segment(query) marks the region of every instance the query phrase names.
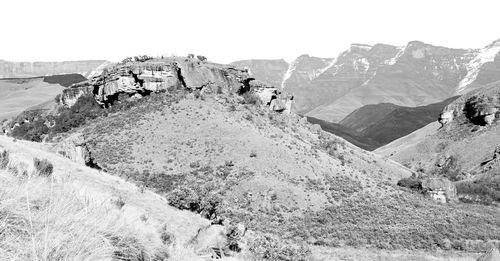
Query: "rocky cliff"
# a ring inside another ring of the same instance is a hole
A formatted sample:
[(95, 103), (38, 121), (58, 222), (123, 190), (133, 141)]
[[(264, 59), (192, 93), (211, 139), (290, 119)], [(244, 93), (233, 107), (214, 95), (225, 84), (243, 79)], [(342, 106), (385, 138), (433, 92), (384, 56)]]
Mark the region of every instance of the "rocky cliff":
[(64, 90), (60, 98), (60, 103), (66, 106), (72, 106), (80, 96), (88, 94), (93, 94), (98, 102), (103, 105), (109, 105), (113, 103), (120, 94), (139, 97), (147, 94), (151, 92), (156, 92), (165, 91), (171, 88), (178, 88), (183, 87), (192, 90), (197, 90), (207, 92), (238, 92), (244, 89), (250, 89), (249, 82), (254, 79), (249, 76), (246, 70), (237, 69), (232, 66), (221, 65), (198, 61), (193, 59), (178, 59), (171, 58), (167, 59), (157, 59), (139, 63), (131, 63), (121, 64), (106, 68), (102, 74), (92, 78), (86, 82), (74, 85), (69, 88)]
[(22, 78), (42, 76), (77, 73), (82, 75), (87, 78), (95, 75), (105, 66), (110, 63), (103, 60), (70, 61), (60, 62), (12, 62), (0, 60), (0, 78)]

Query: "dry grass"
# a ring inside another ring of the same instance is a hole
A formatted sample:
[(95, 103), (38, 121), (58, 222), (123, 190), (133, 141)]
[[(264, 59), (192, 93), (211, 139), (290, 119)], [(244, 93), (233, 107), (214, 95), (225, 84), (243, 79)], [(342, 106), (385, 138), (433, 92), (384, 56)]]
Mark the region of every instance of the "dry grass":
[(0, 169), (0, 260), (139, 260), (193, 260), (196, 256), (192, 250), (179, 241), (163, 243), (161, 239), (161, 232), (154, 225), (153, 217), (142, 215), (132, 206), (127, 205), (127, 198), (120, 207), (111, 197), (104, 197), (68, 180), (58, 177), (60, 173), (47, 177), (38, 175), (31, 161), (26, 161), (25, 155), (20, 156), (10, 153), (7, 167)]

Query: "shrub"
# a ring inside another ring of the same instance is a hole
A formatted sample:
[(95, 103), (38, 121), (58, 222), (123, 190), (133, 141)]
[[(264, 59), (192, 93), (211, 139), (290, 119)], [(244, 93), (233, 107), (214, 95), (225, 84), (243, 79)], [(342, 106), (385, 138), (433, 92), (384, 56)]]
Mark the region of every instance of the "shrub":
[(198, 60), (203, 61), (201, 62), (207, 61), (207, 58), (205, 56), (199, 55), (197, 56)]
[(414, 178), (404, 178), (400, 180), (397, 183), (398, 186), (409, 188), (415, 190), (422, 190), (422, 181), (418, 179)]
[(10, 161), (9, 151), (5, 150), (0, 153), (0, 169), (4, 169), (7, 168), (8, 165)]
[(298, 261), (303, 261), (307, 260), (311, 252), (305, 244), (297, 245), (275, 237), (268, 234), (259, 236), (253, 240), (250, 244), (249, 248), (250, 252), (254, 255), (257, 260), (267, 260)]
[(255, 105), (260, 104), (260, 99), (256, 94), (248, 92), (247, 92), (242, 95), (243, 99), (242, 104), (250, 104)]
[(37, 158), (34, 158), (34, 166), (36, 171), (39, 176), (50, 176), (53, 172), (53, 164), (46, 159), (41, 160)]

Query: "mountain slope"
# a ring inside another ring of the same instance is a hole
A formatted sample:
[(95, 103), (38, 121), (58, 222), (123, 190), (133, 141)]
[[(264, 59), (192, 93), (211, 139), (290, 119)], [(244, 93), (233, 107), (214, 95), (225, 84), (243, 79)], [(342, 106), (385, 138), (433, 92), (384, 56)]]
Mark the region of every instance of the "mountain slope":
[[(226, 228), (243, 226), (245, 233), (227, 236), (230, 241), (216, 244), (237, 257), (248, 255), (257, 260), (308, 260), (314, 245), (328, 247), (366, 247), (382, 249), (432, 249), (449, 241), (454, 247), (473, 252), (482, 248), (487, 241), (499, 239), (498, 210), (474, 205), (443, 205), (396, 186), (397, 181), (412, 174), (409, 170), (399, 164), (362, 150), (338, 137), (322, 131), (297, 115), (271, 111), (260, 103), (246, 73), (228, 66), (200, 62), (182, 58), (177, 60), (161, 59), (115, 66), (102, 75), (89, 80), (86, 84), (75, 86), (62, 95), (77, 101), (65, 104), (61, 97), (61, 111), (51, 128), (60, 131), (50, 133), (57, 142), (52, 150), (71, 159), (114, 175), (118, 175), (165, 196), (170, 205), (198, 213), (215, 224), (221, 224)], [(66, 125), (65, 113), (85, 119)], [(32, 126), (25, 121), (21, 126)], [(470, 229), (470, 223), (479, 224)], [(437, 239), (436, 232), (444, 237)]]
[[(464, 94), (480, 86), (500, 80), (500, 39), (481, 49), (454, 49), (427, 44), (419, 41), (411, 41), (405, 46), (394, 46), (383, 44), (377, 44), (373, 46), (361, 44), (354, 44), (335, 58), (321, 58), (302, 55), (290, 64), (281, 84), (287, 92), (295, 94), (294, 111), (300, 114), (324, 120), (330, 122), (338, 122), (357, 109), (369, 104), (390, 103), (400, 106), (417, 107), (439, 102), (454, 96)], [(274, 76), (279, 79), (281, 71)]]
[(497, 159), (498, 144), (500, 143), (500, 131), (498, 121), (500, 82), (496, 82), (467, 93), (446, 107), (441, 114), (441, 121), (445, 127), (438, 129), (435, 123), (391, 143), (375, 151), (414, 169), (419, 169), (425, 173), (446, 176), (452, 180), (462, 182), (462, 197), (466, 199), (472, 199), (482, 202), (500, 201), (500, 190), (498, 172), (500, 168), (500, 164)]
[(255, 60), (245, 60), (233, 62), (230, 64), (243, 68), (248, 68), (251, 76), (272, 86), (276, 87), (280, 87), (284, 76), (289, 66), (287, 62), (283, 60)]
[(340, 124), (354, 129), (358, 131), (364, 136), (372, 139), (383, 145), (388, 143), (396, 139), (407, 135), (414, 131), (423, 127), (437, 119), (444, 108), (459, 97), (452, 97), (441, 102), (417, 107), (405, 107), (392, 104), (386, 104), (368, 105), (361, 108), (352, 113), (340, 122)]
[(377, 141), (365, 136), (360, 132), (340, 124), (325, 121), (311, 117), (307, 117), (308, 121), (313, 124), (317, 124), (325, 131), (333, 134), (337, 136), (341, 137), (352, 144), (360, 148), (370, 151), (374, 150), (382, 145)]

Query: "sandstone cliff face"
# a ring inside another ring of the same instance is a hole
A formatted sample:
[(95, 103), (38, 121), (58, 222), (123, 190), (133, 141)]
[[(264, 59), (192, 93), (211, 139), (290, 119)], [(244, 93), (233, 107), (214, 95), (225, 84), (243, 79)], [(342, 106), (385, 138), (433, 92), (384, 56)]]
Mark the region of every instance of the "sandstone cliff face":
[(103, 60), (74, 61), (56, 62), (12, 62), (0, 60), (0, 78), (21, 78), (41, 76), (78, 73), (86, 77), (90, 77), (94, 75), (96, 71), (98, 71), (100, 66), (109, 63)]
[(100, 75), (92, 78), (86, 82), (74, 85), (63, 91), (60, 101), (61, 105), (72, 106), (80, 96), (88, 94), (93, 94), (98, 102), (103, 105), (108, 105), (113, 103), (117, 95), (121, 94), (136, 95), (142, 95), (152, 92), (166, 91), (171, 88), (179, 88), (183, 87), (192, 90), (218, 91), (231, 92), (237, 92), (248, 85), (251, 79), (246, 71), (233, 68), (232, 66), (226, 66), (199, 62), (188, 59), (182, 60), (155, 60), (139, 63), (131, 63), (123, 64), (108, 68)]

